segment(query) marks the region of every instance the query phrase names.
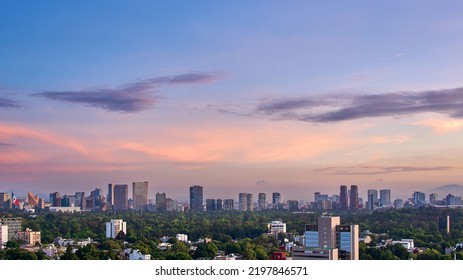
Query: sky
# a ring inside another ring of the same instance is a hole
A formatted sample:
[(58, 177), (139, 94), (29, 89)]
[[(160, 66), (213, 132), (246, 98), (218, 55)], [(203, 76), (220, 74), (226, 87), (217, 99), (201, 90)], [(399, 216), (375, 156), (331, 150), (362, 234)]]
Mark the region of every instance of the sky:
[(313, 192), (337, 194), (341, 185), (359, 185), (360, 196), (366, 196), (367, 189), (392, 189), (392, 197), (409, 197), (413, 192), (448, 184), (462, 184), (463, 132), (463, 1), (164, 1), (40, 1), (8, 0), (0, 2), (0, 191), (22, 190), (44, 193), (56, 191), (66, 194), (106, 187), (108, 183), (127, 184), (136, 181), (149, 181), (149, 198), (162, 191), (175, 200), (187, 200), (189, 185), (203, 185), (205, 198), (237, 198), (239, 193), (280, 192), (284, 199), (313, 200)]

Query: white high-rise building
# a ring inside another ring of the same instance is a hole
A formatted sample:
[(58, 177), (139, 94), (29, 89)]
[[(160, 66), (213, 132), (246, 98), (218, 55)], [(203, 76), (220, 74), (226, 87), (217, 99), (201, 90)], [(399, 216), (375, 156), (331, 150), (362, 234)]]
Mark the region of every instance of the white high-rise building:
[(126, 222), (125, 222), (121, 219), (117, 219), (115, 220), (111, 220), (111, 222), (106, 222), (106, 238), (116, 238), (119, 233), (119, 232), (123, 231), (125, 235), (127, 233), (126, 230)]
[(0, 249), (3, 249), (3, 246), (7, 243), (8, 239), (8, 227), (9, 226), (0, 224)]

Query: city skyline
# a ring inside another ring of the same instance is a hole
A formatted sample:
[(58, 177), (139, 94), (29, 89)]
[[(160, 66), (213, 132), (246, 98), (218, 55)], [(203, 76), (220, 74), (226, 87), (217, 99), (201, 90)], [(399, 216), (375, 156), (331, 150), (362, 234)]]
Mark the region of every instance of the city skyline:
[(276, 1), (239, 1), (233, 4), (199, 1), (192, 5), (177, 1), (128, 3), (123, 1), (64, 3), (42, 3), (14, 1), (2, 4), (0, 15), (0, 35), (5, 41), (0, 48), (0, 192), (18, 189), (43, 193), (58, 191), (105, 189), (109, 182), (120, 184), (149, 181), (149, 199), (160, 191), (175, 199), (186, 199), (185, 188), (196, 184), (204, 187), (209, 198), (225, 197), (240, 193), (252, 193), (256, 202), (258, 193), (281, 192), (285, 200), (301, 197), (311, 198), (315, 191), (338, 195), (340, 185), (358, 185), (362, 196), (370, 189), (390, 189), (393, 197), (405, 197), (418, 190), (425, 191), (445, 184), (463, 184), (461, 175), (463, 150), (459, 139), (463, 138), (463, 83), (459, 74), (463, 72), (462, 3), (457, 1), (390, 1), (386, 3), (363, 1), (316, 3), (297, 1), (290, 5)]

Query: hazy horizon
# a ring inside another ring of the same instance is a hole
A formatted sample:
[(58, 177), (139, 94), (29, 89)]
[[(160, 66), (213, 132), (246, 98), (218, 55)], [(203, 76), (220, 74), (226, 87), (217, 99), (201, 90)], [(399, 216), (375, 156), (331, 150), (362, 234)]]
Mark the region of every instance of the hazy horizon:
[(149, 181), (150, 199), (158, 192), (164, 192), (170, 197), (180, 200), (188, 197), (188, 187), (195, 184), (205, 186), (205, 198), (236, 198), (239, 192), (280, 192), (285, 199), (312, 199), (315, 191), (330, 194), (338, 193), (340, 185), (358, 185), (363, 198), (368, 189), (392, 189), (392, 198), (447, 184), (462, 184), (463, 94), (463, 36), (463, 2), (455, 1), (332, 1), (325, 2), (295, 1), (290, 4), (279, 1), (194, 2), (174, 1), (94, 1), (60, 2), (7, 1), (0, 11), (0, 125), (0, 191), (19, 189), (45, 193), (56, 191), (63, 193), (100, 188), (104, 190), (108, 183), (130, 184), (135, 181)]

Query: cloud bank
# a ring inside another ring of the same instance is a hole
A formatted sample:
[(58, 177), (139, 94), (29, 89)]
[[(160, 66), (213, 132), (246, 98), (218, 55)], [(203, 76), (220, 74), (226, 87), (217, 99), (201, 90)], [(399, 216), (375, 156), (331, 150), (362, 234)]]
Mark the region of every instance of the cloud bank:
[(17, 102), (13, 100), (2, 97), (0, 97), (0, 108), (11, 108), (20, 107), (18, 103), (19, 102)]
[(277, 120), (295, 120), (320, 123), (337, 122), (357, 119), (388, 116), (393, 117), (432, 112), (444, 114), (453, 118), (459, 118), (463, 117), (463, 88), (456, 88), (452, 89), (433, 90), (418, 92), (397, 92), (389, 93), (360, 95), (356, 94), (334, 95), (328, 95), (311, 97), (293, 98), (282, 98), (265, 101), (258, 105), (255, 111), (258, 114), (265, 114)]
[(159, 97), (152, 94), (156, 89), (162, 86), (168, 85), (198, 84), (211, 82), (220, 78), (220, 75), (214, 74), (190, 73), (186, 73), (178, 75), (157, 77), (143, 80), (133, 83), (128, 84), (116, 89), (101, 89), (74, 91), (46, 91), (32, 94), (35, 96), (43, 97), (48, 99), (77, 104), (82, 104), (103, 109), (109, 111), (127, 113), (135, 113), (149, 109), (159, 102)]
[(330, 172), (330, 175), (370, 175), (389, 174), (393, 173), (414, 172), (424, 172), (443, 171), (455, 169), (455, 167), (447, 166), (418, 167), (414, 166), (362, 166), (358, 167), (347, 167), (343, 168), (339, 167), (332, 167), (317, 169), (313, 172)]

